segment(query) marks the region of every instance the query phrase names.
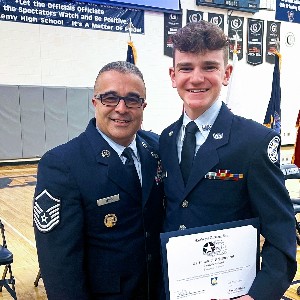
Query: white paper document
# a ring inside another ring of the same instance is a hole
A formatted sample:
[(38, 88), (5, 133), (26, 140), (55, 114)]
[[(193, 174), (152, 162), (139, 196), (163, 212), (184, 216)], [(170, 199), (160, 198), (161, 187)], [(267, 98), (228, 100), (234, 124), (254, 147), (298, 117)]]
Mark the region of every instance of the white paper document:
[(256, 275), (257, 259), (257, 229), (251, 225), (206, 232), (170, 237), (166, 245), (167, 259), (167, 269), (169, 284), (170, 300), (176, 300), (180, 299), (191, 300), (195, 300), (228, 299), (246, 294), (249, 290)]

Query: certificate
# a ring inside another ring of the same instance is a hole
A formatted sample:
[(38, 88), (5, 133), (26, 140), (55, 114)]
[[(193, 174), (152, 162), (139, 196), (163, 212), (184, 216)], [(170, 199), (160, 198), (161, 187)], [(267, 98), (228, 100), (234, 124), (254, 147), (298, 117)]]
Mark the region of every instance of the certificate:
[(245, 220), (189, 229), (161, 234), (161, 239), (163, 263), (165, 287), (167, 299), (174, 300), (180, 299), (191, 300), (195, 300), (228, 299), (247, 294), (252, 284), (257, 272), (259, 264), (259, 244), (258, 219)]

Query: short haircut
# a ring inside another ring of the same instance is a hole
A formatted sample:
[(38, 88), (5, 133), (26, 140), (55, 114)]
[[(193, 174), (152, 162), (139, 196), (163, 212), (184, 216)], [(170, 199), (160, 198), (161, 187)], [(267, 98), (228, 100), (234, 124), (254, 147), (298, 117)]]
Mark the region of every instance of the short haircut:
[(97, 79), (98, 81), (99, 76), (105, 72), (110, 71), (116, 71), (120, 73), (126, 74), (126, 73), (130, 74), (134, 74), (138, 76), (144, 83), (145, 84), (144, 80), (143, 75), (139, 69), (134, 64), (124, 61), (114, 61), (116, 62), (111, 62), (102, 67), (98, 74), (97, 78), (96, 79), (94, 88), (95, 90)]
[(171, 40), (173, 44), (173, 61), (174, 59), (175, 50), (182, 52), (200, 53), (204, 53), (208, 51), (219, 50), (224, 50), (224, 60), (226, 65), (228, 62), (228, 58), (229, 44), (227, 36), (224, 34), (223, 30), (216, 25), (212, 23), (201, 20), (203, 21), (189, 23), (185, 26), (179, 29), (175, 34), (171, 36)]

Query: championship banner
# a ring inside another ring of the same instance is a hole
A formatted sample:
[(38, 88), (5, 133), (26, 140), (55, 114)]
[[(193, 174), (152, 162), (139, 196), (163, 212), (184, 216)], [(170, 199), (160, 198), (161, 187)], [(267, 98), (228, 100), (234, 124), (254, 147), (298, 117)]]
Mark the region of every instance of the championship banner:
[(244, 29), (243, 31), (244, 21), (244, 17), (233, 16), (229, 16), (228, 21), (228, 36), (230, 49), (229, 50), (229, 57), (232, 61), (233, 59), (233, 51), (236, 50), (238, 60), (241, 60), (243, 57), (243, 35)]
[(144, 11), (135, 9), (124, 8), (107, 6), (81, 2), (59, 1), (41, 1), (37, 0), (33, 1), (29, 0), (0, 0), (0, 21), (7, 21), (47, 25), (87, 29), (122, 32), (128, 32), (128, 26), (130, 19), (133, 25), (132, 33), (144, 34)]
[(200, 20), (204, 20), (203, 13), (202, 11), (187, 10), (186, 21), (186, 23), (197, 22), (202, 21)]
[(274, 53), (280, 51), (279, 47), (280, 43), (280, 28), (281, 22), (267, 21), (267, 26), (266, 45), (266, 62), (273, 64), (275, 64), (275, 57)]
[(209, 22), (214, 24), (221, 28), (224, 32), (224, 15), (222, 14), (212, 13), (208, 13), (208, 20)]
[(164, 13), (164, 55), (171, 57), (173, 56), (173, 45), (171, 41), (171, 36), (176, 33), (178, 29), (182, 28), (182, 15), (180, 14), (174, 14)]
[(258, 65), (263, 63), (263, 43), (264, 25), (264, 21), (262, 20), (249, 18), (248, 20), (247, 37), (247, 63), (254, 66)]

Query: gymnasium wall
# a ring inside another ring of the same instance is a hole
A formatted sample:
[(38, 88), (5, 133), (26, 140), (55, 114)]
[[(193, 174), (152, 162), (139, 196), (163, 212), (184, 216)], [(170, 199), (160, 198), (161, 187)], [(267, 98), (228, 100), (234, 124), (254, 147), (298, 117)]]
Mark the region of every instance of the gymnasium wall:
[(94, 110), (90, 100), (92, 96), (93, 89), (89, 88), (55, 87), (0, 85), (0, 118), (1, 122), (0, 139), (0, 158), (6, 160), (20, 158), (30, 158), (41, 157), (48, 150), (71, 139), (81, 133), (86, 127), (89, 121), (94, 115)]

